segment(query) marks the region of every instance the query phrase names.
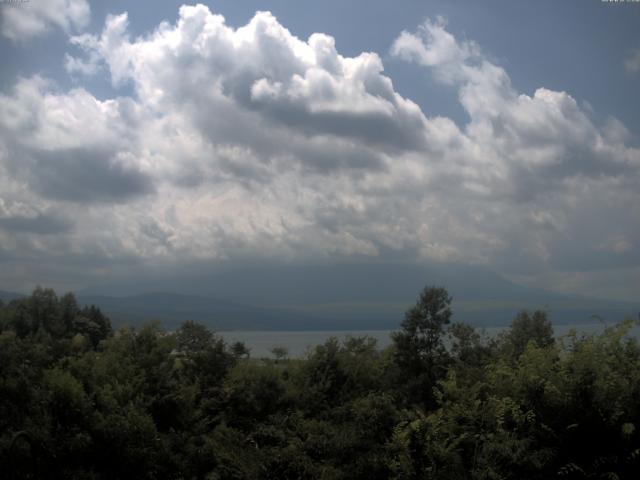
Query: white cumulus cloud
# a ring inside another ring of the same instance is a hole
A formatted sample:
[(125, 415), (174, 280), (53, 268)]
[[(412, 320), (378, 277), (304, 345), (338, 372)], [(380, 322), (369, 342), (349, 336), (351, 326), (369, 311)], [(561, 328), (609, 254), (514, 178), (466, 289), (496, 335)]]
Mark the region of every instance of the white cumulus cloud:
[[(67, 69), (75, 75), (108, 72), (114, 87), (132, 86), (134, 95), (99, 100), (83, 87), (64, 92), (40, 77), (22, 79), (0, 98), (0, 199), (7, 213), (26, 203), (35, 207), (22, 217), (42, 220), (44, 227), (23, 219), (0, 222), (0, 242), (17, 259), (48, 254), (81, 259), (97, 267), (117, 262), (242, 259), (309, 260), (357, 257), (456, 261), (486, 264), (498, 270), (526, 276), (539, 271), (577, 271), (640, 265), (640, 151), (628, 143), (630, 133), (620, 121), (610, 117), (602, 126), (569, 93), (541, 87), (529, 94), (515, 90), (505, 69), (487, 59), (478, 44), (457, 39), (440, 19), (426, 21), (417, 32), (402, 32), (390, 50), (394, 56), (419, 64), (445, 88), (455, 89), (470, 121), (458, 126), (451, 118), (433, 116), (396, 91), (379, 55), (368, 51), (352, 57), (341, 54), (332, 36), (317, 33), (304, 40), (292, 35), (271, 13), (259, 12), (244, 26), (234, 29), (206, 6), (181, 6), (176, 23), (163, 22), (152, 31), (134, 38), (129, 34), (127, 14), (108, 17), (101, 34), (72, 37), (82, 55), (67, 57)], [(67, 217), (43, 221), (59, 210)]]
[(86, 0), (32, 0), (25, 2), (2, 2), (0, 6), (1, 14), (0, 32), (6, 37), (14, 41), (23, 41), (46, 34), (56, 27), (68, 33), (81, 30), (87, 26), (90, 20), (90, 6)]

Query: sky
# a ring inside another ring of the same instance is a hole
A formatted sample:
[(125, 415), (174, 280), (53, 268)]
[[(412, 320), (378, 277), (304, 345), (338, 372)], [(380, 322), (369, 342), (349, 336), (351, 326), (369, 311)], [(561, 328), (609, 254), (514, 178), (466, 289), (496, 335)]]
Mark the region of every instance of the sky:
[(640, 2), (606, 2), (594, 0), (510, 2), (504, 1), (221, 1), (190, 5), (170, 1), (90, 2), (84, 0), (0, 0), (0, 289), (26, 291), (40, 284), (64, 290), (152, 275), (263, 265), (314, 265), (359, 263), (479, 265), (520, 284), (559, 292), (622, 300), (638, 300), (640, 290)]

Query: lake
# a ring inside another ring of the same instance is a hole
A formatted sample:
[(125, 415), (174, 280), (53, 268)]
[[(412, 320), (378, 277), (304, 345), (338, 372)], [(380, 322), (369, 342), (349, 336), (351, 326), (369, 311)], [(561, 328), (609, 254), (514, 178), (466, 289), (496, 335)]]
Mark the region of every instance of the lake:
[[(280, 346), (287, 349), (291, 358), (303, 358), (308, 349), (323, 343), (332, 336), (342, 340), (349, 336), (355, 337), (370, 336), (376, 340), (380, 349), (390, 345), (391, 341), (390, 335), (393, 330), (357, 330), (353, 331), (225, 331), (217, 332), (228, 342), (242, 341), (250, 349), (252, 358), (273, 357), (270, 351), (273, 347)], [(602, 332), (604, 328), (603, 324), (596, 323), (594, 324), (566, 325), (554, 325), (554, 331), (557, 337), (567, 335), (572, 328), (581, 333), (593, 333)], [(484, 331), (490, 336), (495, 336), (507, 327), (485, 327)], [(633, 331), (634, 335), (638, 336), (640, 329), (636, 326)]]

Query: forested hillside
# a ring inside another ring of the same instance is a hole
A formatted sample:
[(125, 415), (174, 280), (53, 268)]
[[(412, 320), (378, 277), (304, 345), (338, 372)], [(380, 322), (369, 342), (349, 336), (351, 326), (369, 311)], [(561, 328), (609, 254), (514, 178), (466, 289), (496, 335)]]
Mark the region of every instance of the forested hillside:
[(109, 319), (96, 307), (80, 307), (72, 293), (59, 297), (51, 290), (37, 288), (30, 297), (0, 304), (0, 471), (5, 478), (120, 479), (461, 479), (638, 478), (640, 466), (640, 344), (628, 334), (635, 322), (629, 318), (597, 335), (572, 335), (557, 339), (544, 312), (520, 313), (501, 337), (487, 339), (468, 325), (451, 322), (451, 298), (442, 287), (426, 287), (406, 314), (390, 348), (380, 350), (371, 338), (332, 339), (314, 348), (305, 359), (287, 359), (283, 351), (274, 359), (254, 359), (243, 344), (229, 345), (202, 325), (188, 321), (171, 333), (155, 322), (138, 329), (125, 327), (113, 332)]

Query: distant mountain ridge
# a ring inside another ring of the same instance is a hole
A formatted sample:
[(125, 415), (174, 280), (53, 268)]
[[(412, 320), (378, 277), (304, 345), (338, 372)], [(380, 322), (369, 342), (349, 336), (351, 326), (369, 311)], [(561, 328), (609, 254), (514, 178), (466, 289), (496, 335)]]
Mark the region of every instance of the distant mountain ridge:
[[(186, 320), (197, 321), (217, 330), (382, 330), (398, 328), (406, 310), (413, 305), (421, 289), (427, 284), (445, 286), (453, 297), (453, 321), (463, 321), (476, 326), (506, 326), (520, 310), (548, 309), (552, 322), (559, 324), (581, 324), (597, 322), (594, 315), (611, 324), (628, 316), (637, 318), (640, 304), (596, 299), (561, 294), (517, 285), (494, 273), (480, 267), (441, 264), (422, 266), (398, 264), (386, 265), (357, 264), (350, 265), (250, 268), (205, 273), (190, 276), (158, 275), (147, 281), (124, 282), (79, 290), (76, 295), (81, 305), (98, 305), (117, 327), (124, 324), (139, 325), (152, 320), (160, 320), (166, 328), (174, 329)], [(0, 291), (0, 299), (6, 303), (25, 296), (17, 292)]]
[[(299, 328), (302, 320), (311, 321), (310, 317), (283, 310), (256, 307), (219, 299), (193, 295), (178, 294), (166, 292), (151, 292), (142, 294), (120, 297), (79, 294), (77, 298), (80, 304), (97, 306), (110, 317), (115, 325), (129, 324), (138, 325), (154, 320), (159, 320), (168, 329), (176, 328), (185, 321), (190, 320), (197, 321), (217, 330), (291, 330)], [(325, 321), (327, 329), (336, 328), (335, 323)], [(313, 321), (319, 324), (321, 319), (313, 317)]]
[[(131, 286), (120, 284), (116, 288), (105, 286), (79, 292), (78, 297), (85, 303), (95, 303), (116, 321), (136, 322), (155, 318), (173, 325), (188, 319), (199, 321), (220, 330), (322, 330), (397, 329), (406, 309), (413, 305), (421, 289), (427, 284), (445, 286), (453, 296), (454, 321), (464, 321), (477, 326), (506, 326), (521, 309), (548, 309), (554, 323), (565, 324), (595, 322), (594, 315), (610, 322), (618, 321), (629, 315), (636, 316), (640, 306), (625, 302), (602, 300), (560, 294), (517, 285), (494, 273), (480, 267), (440, 264), (425, 266), (400, 264), (384, 265), (359, 264), (351, 265), (279, 267), (263, 268), (256, 267), (181, 277), (161, 277)], [(133, 291), (131, 295), (95, 295), (100, 291), (125, 293), (130, 286)], [(146, 287), (156, 293), (134, 292)]]
[(0, 298), (3, 302), (7, 303), (13, 300), (25, 297), (26, 295), (20, 293), (8, 291), (0, 290)]

